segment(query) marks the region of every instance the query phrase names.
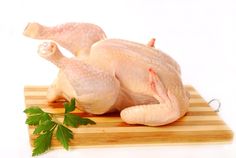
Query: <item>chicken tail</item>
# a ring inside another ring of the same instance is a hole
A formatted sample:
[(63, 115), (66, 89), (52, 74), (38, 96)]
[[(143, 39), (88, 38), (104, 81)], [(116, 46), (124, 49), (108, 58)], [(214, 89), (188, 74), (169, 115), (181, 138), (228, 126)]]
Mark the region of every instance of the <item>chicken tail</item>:
[(153, 38), (148, 42), (147, 46), (151, 47), (155, 47), (155, 43), (156, 39), (154, 38)]

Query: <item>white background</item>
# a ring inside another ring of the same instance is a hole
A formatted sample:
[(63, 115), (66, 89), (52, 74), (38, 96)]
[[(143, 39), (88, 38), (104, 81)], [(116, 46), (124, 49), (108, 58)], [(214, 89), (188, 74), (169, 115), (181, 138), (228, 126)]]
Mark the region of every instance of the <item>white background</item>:
[[(0, 5), (0, 93), (1, 98), (0, 129), (0, 157), (31, 157), (31, 150), (28, 141), (28, 134), (27, 127), (24, 123), (25, 117), (23, 113), (24, 105), (23, 87), (27, 84), (33, 84), (37, 85), (48, 84), (53, 80), (57, 73), (57, 69), (53, 65), (39, 57), (36, 52), (40, 41), (28, 39), (22, 35), (24, 28), (28, 22), (34, 21), (50, 26), (67, 22), (88, 22), (96, 24), (102, 27), (106, 33), (108, 37), (126, 39), (142, 43), (146, 43), (152, 36), (157, 39), (156, 47), (166, 52), (177, 60), (181, 66), (182, 70), (182, 75), (184, 83), (193, 85), (202, 95), (207, 100), (214, 98), (219, 98), (222, 103), (220, 115), (225, 120), (232, 130), (236, 131), (236, 100), (236, 54), (236, 5), (235, 1), (225, 0), (220, 1), (214, 0), (177, 0), (152, 0), (121, 0), (117, 1), (105, 0), (94, 1), (90, 0), (77, 0), (73, 1), (69, 0), (62, 1), (44, 0), (35, 1), (31, 0), (1, 0)], [(78, 149), (67, 152), (63, 150), (55, 150), (41, 156), (42, 157), (144, 157), (229, 157), (236, 157), (236, 144), (234, 140), (233, 144), (224, 145), (163, 146), (141, 147), (107, 148), (102, 148)]]

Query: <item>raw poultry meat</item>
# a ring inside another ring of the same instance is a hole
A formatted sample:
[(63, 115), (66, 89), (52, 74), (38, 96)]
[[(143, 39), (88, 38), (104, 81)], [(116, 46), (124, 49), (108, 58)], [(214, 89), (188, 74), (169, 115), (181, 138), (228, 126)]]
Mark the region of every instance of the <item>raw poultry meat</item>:
[(38, 23), (29, 23), (26, 27), (24, 33), (25, 36), (28, 36), (32, 38), (39, 39), (46, 39), (53, 40), (60, 44), (63, 47), (67, 49), (76, 56), (84, 57), (88, 57), (87, 56), (90, 51), (90, 48), (94, 43), (98, 41), (106, 38), (106, 36), (104, 32), (101, 28), (96, 25), (88, 23), (68, 23), (54, 27), (50, 27), (44, 26)]
[[(133, 124), (142, 124), (152, 126), (157, 126), (167, 124), (172, 122), (183, 116), (187, 112), (189, 104), (189, 98), (188, 93), (183, 86), (180, 75), (180, 69), (177, 63), (171, 57), (160, 51), (154, 48), (154, 40), (152, 40), (146, 45), (124, 40), (116, 39), (106, 39), (103, 31), (98, 26), (86, 24), (89, 27), (81, 28), (80, 25), (85, 25), (72, 23), (50, 28), (34, 23), (33, 25), (39, 25), (42, 29), (35, 29), (37, 26), (32, 27), (28, 25), (24, 34), (33, 38), (42, 39), (51, 39), (57, 42), (72, 52), (77, 57), (69, 58), (64, 57), (54, 42), (45, 42), (39, 46), (39, 55), (55, 64), (61, 71), (53, 85), (49, 90), (49, 100), (52, 101), (60, 97), (68, 99), (75, 97), (80, 104), (77, 105), (80, 109), (93, 114), (102, 114), (118, 110), (121, 111), (121, 117), (126, 123)], [(86, 41), (88, 37), (93, 40), (90, 44), (86, 45), (87, 52), (82, 52), (87, 55), (79, 56), (77, 52), (84, 49), (81, 46), (81, 42)], [(91, 28), (93, 31), (93, 26), (98, 30), (92, 32), (96, 38), (90, 36), (86, 36), (86, 31), (82, 30), (86, 28), (87, 32)], [(82, 35), (70, 33), (70, 31), (75, 32), (83, 32)], [(59, 32), (60, 36), (57, 36), (59, 27), (63, 32)], [(78, 43), (69, 40), (71, 39), (77, 39)], [(73, 28), (73, 30), (67, 30), (67, 28)]]

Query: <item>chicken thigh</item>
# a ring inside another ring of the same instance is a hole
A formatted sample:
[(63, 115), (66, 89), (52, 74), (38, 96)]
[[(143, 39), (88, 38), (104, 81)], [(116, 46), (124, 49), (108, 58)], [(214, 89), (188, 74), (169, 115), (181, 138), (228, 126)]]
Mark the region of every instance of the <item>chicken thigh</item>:
[(58, 67), (61, 71), (63, 75), (58, 78), (60, 84), (57, 85), (58, 92), (67, 99), (76, 98), (79, 104), (78, 105), (81, 110), (91, 113), (96, 114), (102, 114), (111, 111), (114, 104), (115, 105), (118, 96), (120, 84), (116, 77), (107, 72), (88, 64), (83, 61), (76, 58), (68, 58), (62, 55), (62, 54), (54, 42), (45, 42), (39, 46), (38, 52), (40, 56), (50, 61)]

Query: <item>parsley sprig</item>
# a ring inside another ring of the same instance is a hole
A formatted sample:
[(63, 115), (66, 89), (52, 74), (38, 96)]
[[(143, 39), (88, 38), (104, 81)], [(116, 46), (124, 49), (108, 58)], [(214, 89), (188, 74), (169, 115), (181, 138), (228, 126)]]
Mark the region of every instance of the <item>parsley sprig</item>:
[(56, 118), (56, 114), (45, 112), (40, 108), (35, 106), (27, 108), (23, 111), (27, 114), (26, 124), (31, 125), (36, 127), (33, 133), (34, 135), (38, 135), (34, 142), (34, 148), (32, 153), (32, 157), (33, 156), (39, 155), (50, 149), (51, 145), (51, 141), (54, 134), (55, 135), (57, 140), (61, 143), (63, 147), (67, 150), (69, 149), (69, 143), (72, 138), (73, 140), (73, 135), (72, 131), (66, 126), (77, 127), (80, 125), (96, 124), (95, 122), (87, 118), (83, 118), (77, 115), (70, 113), (75, 110), (75, 105), (76, 101), (73, 97), (70, 102), (68, 102), (64, 103), (65, 110), (64, 115), (64, 119), (63, 123), (59, 122)]

